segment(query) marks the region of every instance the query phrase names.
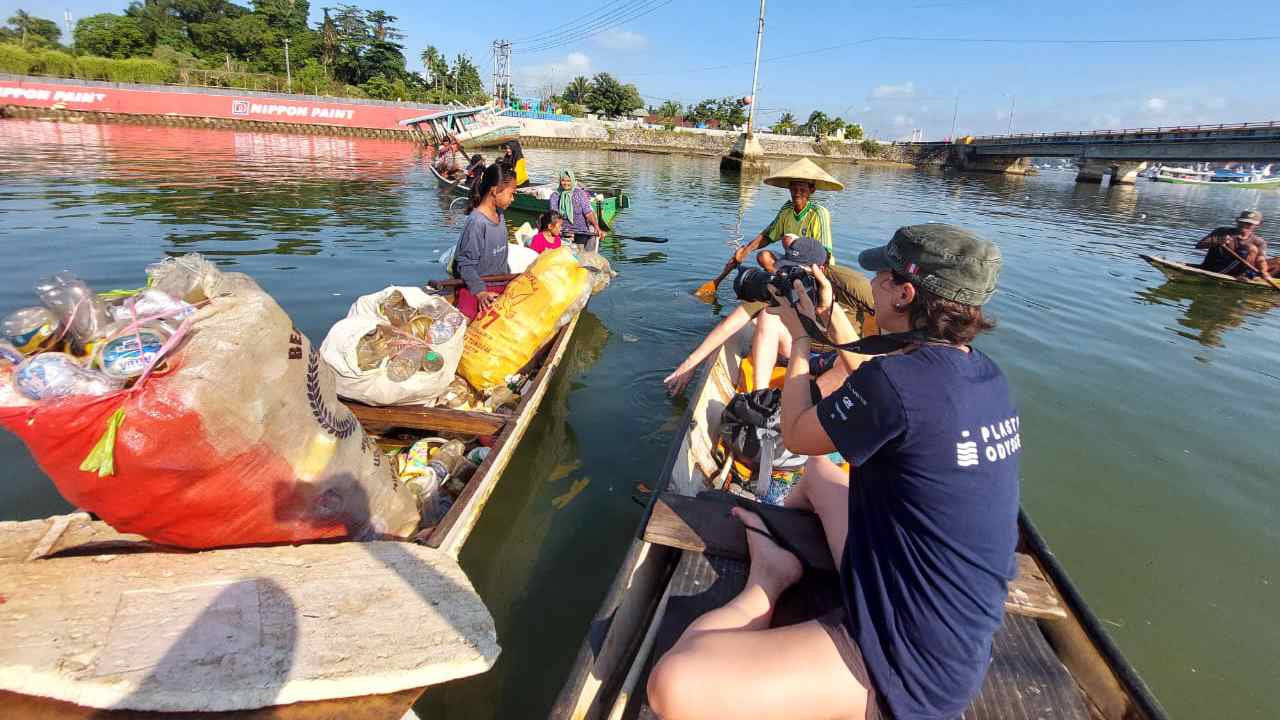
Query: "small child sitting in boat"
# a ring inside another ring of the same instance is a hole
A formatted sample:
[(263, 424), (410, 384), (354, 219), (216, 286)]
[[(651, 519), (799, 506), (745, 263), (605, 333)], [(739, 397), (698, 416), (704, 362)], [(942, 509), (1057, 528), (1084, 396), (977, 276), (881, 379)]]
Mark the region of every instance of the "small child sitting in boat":
[(541, 214), (538, 219), (538, 226), (539, 232), (534, 235), (530, 242), (530, 248), (540, 254), (543, 252), (561, 247), (562, 242), (561, 235), (563, 223), (563, 219), (558, 211), (548, 211)]

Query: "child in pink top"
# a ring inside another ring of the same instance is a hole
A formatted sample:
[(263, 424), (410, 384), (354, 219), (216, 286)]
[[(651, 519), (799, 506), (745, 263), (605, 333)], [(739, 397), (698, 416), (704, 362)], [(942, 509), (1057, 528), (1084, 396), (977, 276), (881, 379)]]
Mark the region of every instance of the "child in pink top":
[(530, 243), (530, 248), (540, 254), (547, 250), (551, 250), (561, 247), (562, 216), (556, 211), (549, 211), (541, 214), (538, 219), (539, 232), (534, 235)]

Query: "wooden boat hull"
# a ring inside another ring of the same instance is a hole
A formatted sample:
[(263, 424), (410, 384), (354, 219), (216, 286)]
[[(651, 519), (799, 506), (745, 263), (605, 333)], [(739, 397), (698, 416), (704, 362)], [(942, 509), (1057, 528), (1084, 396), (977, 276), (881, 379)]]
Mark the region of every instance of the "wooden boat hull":
[[(0, 608), (0, 629), (11, 641), (0, 648), (0, 704), (6, 717), (136, 717), (138, 712), (191, 713), (196, 717), (281, 718), (359, 717), (401, 719), (425, 687), (487, 670), (499, 654), (492, 618), (455, 560), (442, 552), (404, 541), (237, 548), (193, 552), (155, 546), (139, 536), (121, 534), (81, 512), (42, 520), (0, 523), (0, 583), (6, 597)], [(419, 632), (404, 634), (405, 623)]]
[(375, 407), (353, 402), (346, 403), (368, 432), (375, 435), (392, 428), (402, 428), (418, 431), (493, 436), (490, 453), (476, 470), (444, 518), (422, 539), (427, 546), (440, 549), (457, 558), (537, 411), (570, 343), (579, 318), (580, 312), (559, 330), (542, 353), (542, 359), (514, 411), (511, 415), (420, 407)]
[[(644, 533), (662, 491), (694, 495), (715, 472), (716, 463), (712, 452), (722, 409), (735, 390), (742, 355), (750, 336), (738, 335), (707, 360), (703, 376), (693, 390), (692, 399), (643, 518), (641, 526), (599, 611), (595, 614), (573, 667), (549, 715), (557, 720), (599, 720), (634, 716), (637, 703), (632, 695), (642, 695), (647, 667), (645, 656), (652, 649), (656, 617), (662, 616), (672, 595), (672, 584), (683, 559), (691, 553), (645, 541)], [(1115, 647), (1025, 514), (1020, 515), (1020, 552), (1029, 555), (1066, 608), (1056, 619), (1031, 620), (1068, 671), (1087, 700), (1090, 716), (1104, 720), (1162, 720), (1167, 717), (1138, 675)], [(1030, 619), (1021, 617), (1024, 628)]]
[[(629, 204), (627, 197), (618, 190), (604, 195), (603, 199), (592, 199), (592, 207), (604, 230), (611, 228), (618, 212)], [(508, 212), (537, 215), (550, 209), (548, 201), (540, 199), (528, 193), (517, 191)], [(470, 188), (467, 184), (451, 182), (431, 166), (430, 170), (440, 186), (447, 189), (458, 197), (470, 197)]]
[(1222, 284), (1245, 289), (1256, 289), (1274, 292), (1274, 288), (1264, 278), (1257, 278), (1249, 279), (1211, 272), (1196, 266), (1159, 257), (1143, 254), (1139, 256), (1171, 279), (1196, 279), (1215, 282)]

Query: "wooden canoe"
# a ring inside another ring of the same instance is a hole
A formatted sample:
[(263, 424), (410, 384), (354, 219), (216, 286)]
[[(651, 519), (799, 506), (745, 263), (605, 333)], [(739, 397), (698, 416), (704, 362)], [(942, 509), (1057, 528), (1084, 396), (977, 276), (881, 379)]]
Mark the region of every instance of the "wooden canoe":
[(1200, 279), (1249, 289), (1276, 290), (1273, 286), (1261, 277), (1250, 279), (1207, 271), (1195, 265), (1178, 262), (1159, 257), (1143, 254), (1139, 256), (1171, 279)]
[[(648, 669), (695, 617), (733, 597), (744, 584), (747, 564), (717, 545), (727, 545), (696, 526), (714, 526), (726, 516), (723, 506), (711, 517), (695, 510), (718, 467), (714, 451), (721, 412), (736, 390), (743, 351), (750, 347), (750, 334), (739, 334), (709, 359), (645, 512), (640, 529), (603, 604), (591, 624), (574, 665), (549, 716), (558, 720), (594, 720), (654, 717), (644, 701)], [(1167, 717), (1142, 680), (1117, 649), (1024, 513), (1020, 516), (1019, 577), (1011, 586), (1005, 621), (995, 640), (992, 663), (983, 690), (965, 715), (966, 720), (1028, 720), (1053, 717), (1086, 720), (1163, 720)], [(808, 595), (790, 590), (775, 614), (796, 623), (839, 605), (839, 593), (830, 580), (805, 576)], [(738, 557), (745, 555), (745, 536), (739, 529), (734, 537), (741, 547)], [(816, 596), (826, 596), (826, 606), (813, 604)], [(820, 545), (824, 542), (819, 529), (811, 529)], [(791, 514), (797, 511), (772, 508), (774, 512)], [(728, 673), (742, 672), (742, 668), (725, 668)]]
[[(451, 436), (473, 439), (484, 435), (493, 439), (490, 452), (473, 474), (445, 517), (421, 539), (427, 546), (441, 549), (452, 557), (457, 558), (531, 422), (564, 356), (578, 321), (579, 313), (557, 332), (526, 368), (527, 381), (520, 394), (520, 399), (513, 411), (493, 413), (422, 406), (377, 407), (349, 401), (345, 403), (374, 439), (386, 438), (394, 433), (404, 437), (423, 437), (445, 433)], [(436, 289), (450, 291), (458, 286), (459, 281), (440, 281), (432, 284)], [(509, 280), (515, 276), (489, 278), (496, 281)]]
[[(609, 231), (618, 212), (629, 205), (629, 199), (619, 190), (603, 193), (603, 199), (592, 199), (592, 208), (601, 224), (601, 230)], [(533, 195), (527, 187), (518, 189), (508, 211), (530, 214), (541, 214), (549, 209), (548, 201)], [(458, 197), (470, 197), (470, 187), (464, 183), (454, 183), (443, 176), (431, 165), (430, 171), (441, 187), (445, 188)]]
[(188, 552), (155, 546), (136, 535), (123, 535), (82, 512), (40, 520), (0, 523), (0, 637), (0, 716), (30, 718), (132, 718), (142, 711), (201, 718), (403, 718), (425, 687), (488, 670), (499, 653), (493, 620), (456, 560), (444, 552), (408, 542), (344, 542)]

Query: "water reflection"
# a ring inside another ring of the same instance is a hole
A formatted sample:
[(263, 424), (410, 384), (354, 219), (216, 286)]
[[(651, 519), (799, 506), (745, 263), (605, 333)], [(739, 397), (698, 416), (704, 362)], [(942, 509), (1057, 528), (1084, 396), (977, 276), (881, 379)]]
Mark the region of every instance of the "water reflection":
[(1252, 318), (1259, 317), (1280, 306), (1280, 300), (1274, 292), (1264, 293), (1254, 289), (1236, 289), (1189, 279), (1171, 279), (1156, 287), (1140, 290), (1136, 294), (1142, 302), (1181, 308), (1182, 312), (1176, 323), (1183, 329), (1171, 328), (1176, 335), (1193, 340), (1206, 347), (1224, 347), (1223, 335), (1226, 331), (1244, 326)]

